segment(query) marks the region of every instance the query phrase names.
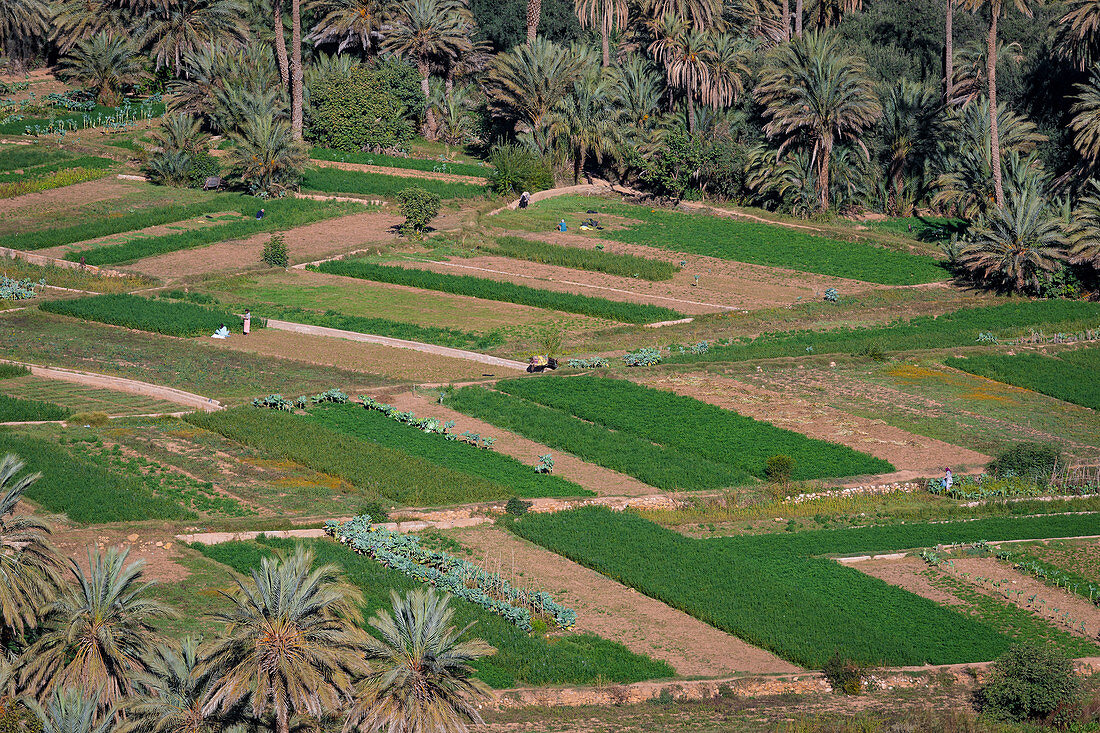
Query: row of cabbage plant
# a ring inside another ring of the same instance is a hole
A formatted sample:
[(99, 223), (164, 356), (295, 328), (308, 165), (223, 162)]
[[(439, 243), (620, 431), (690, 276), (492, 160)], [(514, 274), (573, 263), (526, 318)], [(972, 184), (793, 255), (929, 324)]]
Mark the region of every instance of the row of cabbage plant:
[(414, 427), (426, 433), (442, 435), (446, 440), (459, 440), (484, 449), (490, 449), (497, 439), (468, 431), (458, 435), (447, 431), (455, 426), (454, 421), (441, 421), (436, 418), (417, 418), (414, 413), (410, 411), (404, 412), (393, 406), (379, 401), (371, 397), (361, 395), (359, 399), (366, 409), (378, 411), (384, 415), (400, 423)]

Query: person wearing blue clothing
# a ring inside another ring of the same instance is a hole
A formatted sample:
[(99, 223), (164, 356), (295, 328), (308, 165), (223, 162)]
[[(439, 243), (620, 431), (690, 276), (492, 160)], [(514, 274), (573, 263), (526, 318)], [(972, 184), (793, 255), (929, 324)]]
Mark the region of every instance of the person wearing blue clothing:
[(256, 214), (256, 219), (259, 220), (263, 219), (265, 215), (265, 210), (261, 207)]
[(562, 219), (557, 226), (558, 232), (567, 232), (567, 227), (566, 223), (564, 219)]

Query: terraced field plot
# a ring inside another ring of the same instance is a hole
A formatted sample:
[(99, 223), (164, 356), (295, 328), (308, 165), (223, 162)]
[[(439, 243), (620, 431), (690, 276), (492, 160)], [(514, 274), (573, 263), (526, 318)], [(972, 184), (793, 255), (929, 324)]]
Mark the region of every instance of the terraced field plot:
[(49, 402), (64, 406), (74, 413), (85, 412), (103, 412), (109, 415), (134, 415), (178, 412), (181, 408), (178, 404), (148, 397), (32, 376), (0, 380), (0, 394)]

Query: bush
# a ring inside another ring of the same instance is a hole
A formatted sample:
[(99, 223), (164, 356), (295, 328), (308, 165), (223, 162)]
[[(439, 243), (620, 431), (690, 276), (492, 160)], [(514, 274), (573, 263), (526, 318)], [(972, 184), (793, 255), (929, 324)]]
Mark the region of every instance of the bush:
[(193, 155), (191, 161), (191, 169), (189, 179), (189, 186), (196, 188), (203, 188), (208, 177), (216, 176), (220, 177), (222, 173), (220, 161), (208, 152), (203, 151)]
[(420, 237), (432, 220), (438, 215), (441, 203), (441, 197), (418, 186), (413, 186), (400, 191), (397, 195), (399, 212), (406, 217), (401, 229), (405, 235)]
[(357, 516), (368, 515), (374, 524), (379, 524), (387, 522), (389, 518), (389, 510), (382, 503), (375, 501), (362, 503), (356, 513)]
[(795, 466), (795, 462), (793, 458), (784, 454), (769, 456), (765, 461), (764, 472), (767, 479), (776, 483), (787, 484), (791, 479)]
[(531, 506), (532, 502), (525, 501), (517, 497), (512, 497), (507, 501), (505, 508), (506, 513), (513, 516), (521, 516), (527, 513)]
[(262, 261), (272, 267), (276, 267), (287, 268), (289, 264), (288, 250), (284, 236), (280, 233), (272, 236), (264, 246), (262, 254)]
[(870, 670), (867, 665), (842, 656), (839, 651), (835, 651), (833, 655), (825, 664), (822, 671), (836, 692), (841, 692), (848, 695), (858, 695), (863, 691), (864, 681)]
[(494, 169), (488, 176), (491, 190), (498, 195), (519, 194), (524, 191), (535, 192), (553, 187), (553, 176), (549, 163), (534, 152), (526, 148), (511, 144), (506, 144), (494, 148), (490, 155), (490, 163)]
[(1016, 721), (1033, 720), (1051, 715), (1061, 704), (1070, 702), (1077, 696), (1079, 681), (1074, 671), (1072, 662), (1055, 649), (1032, 642), (1026, 642), (1013, 646), (991, 666), (989, 677), (980, 694), (983, 711), (999, 719)]
[(412, 128), (404, 116), (404, 106), (394, 93), (380, 82), (377, 74), (366, 68), (357, 67), (345, 72), (332, 72), (321, 77), (309, 87), (309, 120), (307, 138), (321, 146), (350, 152), (375, 148), (395, 148), (407, 144), (412, 137)]
[(1051, 445), (1032, 442), (1023, 442), (1015, 445), (998, 455), (988, 466), (988, 471), (998, 477), (1019, 477), (1045, 484), (1052, 474), (1056, 463), (1060, 463), (1062, 456), (1060, 450)]
[(67, 420), (67, 424), (75, 426), (83, 425), (84, 426), (101, 427), (109, 424), (110, 419), (106, 412), (99, 411), (93, 412), (82, 412), (71, 415)]
[(22, 365), (16, 364), (0, 363), (0, 379), (12, 378), (30, 375), (31, 373), (30, 369)]

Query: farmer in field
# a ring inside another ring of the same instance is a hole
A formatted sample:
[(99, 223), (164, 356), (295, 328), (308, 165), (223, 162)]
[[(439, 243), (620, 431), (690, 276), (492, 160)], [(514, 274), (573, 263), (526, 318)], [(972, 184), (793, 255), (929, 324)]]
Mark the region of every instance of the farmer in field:
[(212, 338), (219, 339), (228, 339), (230, 335), (227, 327), (223, 322), (215, 332), (212, 336)]
[(530, 202), (531, 194), (525, 190), (521, 195), (519, 201), (518, 205), (520, 209), (526, 209)]
[(942, 481), (943, 488), (948, 491), (953, 485), (953, 475), (951, 470), (949, 467), (945, 469), (945, 475)]
[(562, 219), (557, 226), (558, 232), (566, 232), (568, 228), (566, 223), (564, 219)]
[(258, 210), (258, 211), (255, 218), (258, 220), (262, 220), (264, 218), (265, 214), (265, 210), (262, 208)]
[(247, 336), (250, 332), (251, 318), (251, 314), (250, 309), (246, 309), (244, 313), (243, 320), (243, 335)]

